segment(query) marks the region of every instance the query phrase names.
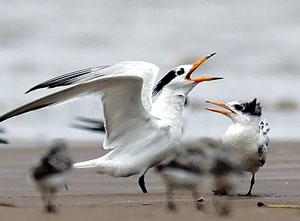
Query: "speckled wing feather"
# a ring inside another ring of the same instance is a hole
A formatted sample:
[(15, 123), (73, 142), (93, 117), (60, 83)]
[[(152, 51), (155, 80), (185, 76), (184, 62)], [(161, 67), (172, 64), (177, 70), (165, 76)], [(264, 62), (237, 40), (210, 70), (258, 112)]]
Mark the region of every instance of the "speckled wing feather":
[(258, 150), (260, 166), (262, 167), (265, 163), (266, 159), (267, 149), (269, 143), (269, 139), (268, 134), (270, 130), (269, 123), (264, 119), (262, 119), (259, 123), (259, 128), (260, 132), (259, 135)]

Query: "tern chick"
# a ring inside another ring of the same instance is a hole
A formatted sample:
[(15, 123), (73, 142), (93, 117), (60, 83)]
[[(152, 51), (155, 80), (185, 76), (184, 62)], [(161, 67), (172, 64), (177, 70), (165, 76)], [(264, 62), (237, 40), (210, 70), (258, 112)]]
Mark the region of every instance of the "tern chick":
[(35, 183), (41, 193), (43, 202), (44, 202), (45, 211), (49, 213), (56, 213), (56, 205), (55, 207), (54, 202), (56, 195), (57, 191), (63, 186), (67, 187), (65, 183), (71, 171), (72, 167), (72, 162), (71, 158), (67, 155), (66, 150), (66, 145), (61, 142), (56, 142), (40, 160), (37, 165), (31, 168), (31, 177)]
[[(230, 149), (217, 140), (206, 138), (204, 138), (197, 141), (183, 143), (173, 159), (167, 163), (156, 166), (156, 171), (160, 174), (166, 185), (167, 189), (167, 208), (174, 211), (176, 207), (173, 200), (173, 190), (176, 188), (183, 188), (188, 189), (191, 191), (194, 202), (197, 209), (201, 210), (205, 207), (199, 199), (199, 195), (197, 189), (200, 184), (209, 184), (213, 190), (215, 188), (225, 191), (223, 192), (231, 192), (234, 186), (234, 181), (233, 176), (240, 174), (241, 169), (233, 154), (229, 151)], [(214, 203), (217, 211), (220, 215), (227, 215), (230, 211), (230, 207), (225, 203), (222, 204), (218, 203)]]
[(218, 106), (224, 108), (223, 110), (216, 109), (212, 108), (205, 108), (208, 110), (215, 112), (220, 113), (228, 117), (232, 120), (232, 124), (228, 128), (223, 137), (223, 144), (227, 145), (231, 147), (233, 152), (237, 154), (239, 160), (244, 171), (252, 173), (252, 177), (250, 187), (248, 193), (244, 196), (251, 196), (253, 187), (255, 182), (255, 173), (264, 165), (266, 160), (267, 148), (269, 141), (268, 133), (270, 129), (269, 125), (266, 121), (261, 119), (262, 109), (260, 105), (255, 98), (252, 102), (242, 102), (234, 101), (226, 103), (214, 101), (207, 101), (207, 102)]

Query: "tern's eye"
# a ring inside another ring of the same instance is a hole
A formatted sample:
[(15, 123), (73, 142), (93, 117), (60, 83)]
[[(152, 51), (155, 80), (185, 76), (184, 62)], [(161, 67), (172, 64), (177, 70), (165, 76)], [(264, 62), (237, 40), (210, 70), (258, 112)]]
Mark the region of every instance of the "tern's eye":
[(244, 107), (238, 104), (237, 104), (233, 106), (235, 107), (234, 108), (239, 111), (241, 111), (243, 108)]
[(178, 72), (177, 70), (177, 75), (181, 75), (184, 74), (184, 69), (182, 68), (180, 68)]

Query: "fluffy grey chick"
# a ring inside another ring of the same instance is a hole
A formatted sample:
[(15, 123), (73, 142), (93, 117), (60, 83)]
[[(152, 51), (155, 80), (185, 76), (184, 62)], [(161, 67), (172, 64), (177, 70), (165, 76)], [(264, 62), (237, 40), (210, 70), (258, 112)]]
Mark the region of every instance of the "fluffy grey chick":
[(41, 193), (44, 204), (45, 211), (49, 213), (56, 213), (55, 199), (57, 191), (63, 186), (67, 187), (65, 183), (72, 169), (72, 161), (66, 152), (66, 144), (60, 141), (55, 143), (48, 151), (39, 161), (37, 165), (31, 168), (31, 177), (35, 183)]
[[(175, 188), (181, 188), (190, 189), (196, 208), (200, 210), (203, 209), (203, 203), (199, 200), (198, 187), (199, 185), (208, 183), (211, 189), (217, 189), (226, 192), (231, 192), (234, 186), (234, 181), (233, 177), (239, 174), (241, 170), (239, 165), (233, 154), (229, 151), (230, 149), (223, 145), (220, 141), (208, 138), (204, 138), (196, 141), (182, 143), (174, 158), (165, 164), (161, 164), (156, 167), (156, 171), (160, 174), (167, 187), (167, 208), (174, 211), (176, 208), (173, 198), (173, 192)], [(230, 208), (224, 204), (214, 203), (217, 211), (220, 215), (226, 215), (230, 212)]]

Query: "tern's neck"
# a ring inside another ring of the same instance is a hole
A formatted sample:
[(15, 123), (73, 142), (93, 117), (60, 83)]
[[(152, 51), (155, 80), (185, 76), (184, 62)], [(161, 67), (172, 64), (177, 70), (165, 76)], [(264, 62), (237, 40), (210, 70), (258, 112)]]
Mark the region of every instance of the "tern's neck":
[(153, 104), (151, 113), (155, 116), (161, 119), (172, 121), (182, 121), (182, 114), (184, 106), (185, 100), (185, 96), (179, 94), (175, 91), (171, 89), (163, 89), (156, 99)]

